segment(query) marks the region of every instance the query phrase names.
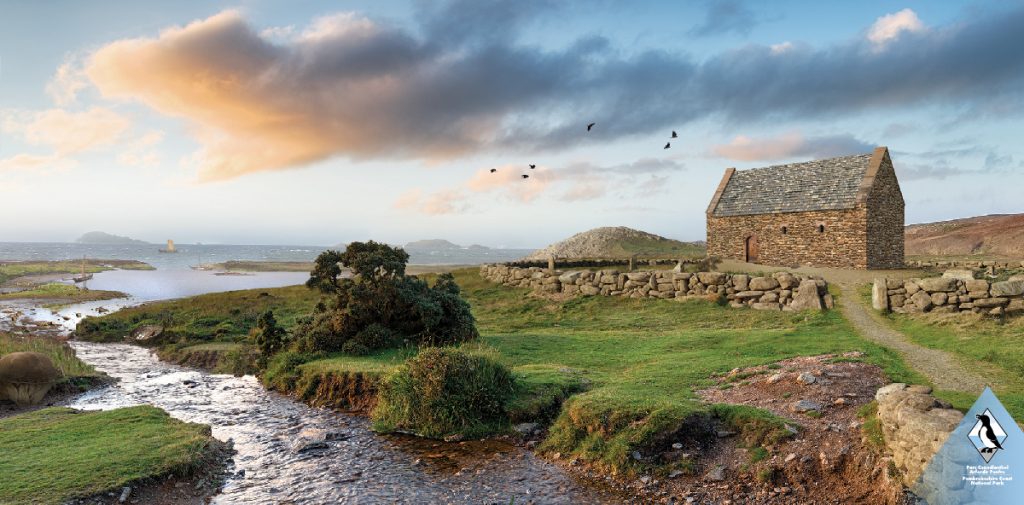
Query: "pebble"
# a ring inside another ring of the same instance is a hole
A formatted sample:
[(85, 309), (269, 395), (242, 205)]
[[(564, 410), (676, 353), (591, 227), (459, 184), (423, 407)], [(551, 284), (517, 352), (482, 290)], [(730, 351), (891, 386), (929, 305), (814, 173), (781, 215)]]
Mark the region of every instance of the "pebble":
[(812, 384), (818, 379), (814, 375), (807, 372), (803, 372), (797, 377), (797, 381), (807, 385)]
[(796, 412), (820, 411), (822, 407), (820, 403), (810, 400), (799, 400), (792, 405), (791, 409)]
[(684, 447), (683, 446), (682, 444), (677, 442), (672, 444), (672, 449), (676, 450), (680, 450)]
[(130, 495), (132, 490), (131, 487), (124, 487), (121, 492), (118, 501), (120, 503), (125, 503), (128, 499)]
[(794, 453), (789, 453), (784, 460), (787, 464), (795, 459), (796, 459), (797, 455)]
[(847, 402), (845, 398), (838, 398), (832, 403), (835, 405), (845, 405)]
[(722, 465), (716, 465), (712, 470), (707, 473), (706, 478), (711, 481), (720, 482), (725, 480), (725, 467)]
[(782, 373), (777, 373), (768, 377), (765, 382), (769, 384), (773, 384), (778, 382), (784, 379), (785, 375)]

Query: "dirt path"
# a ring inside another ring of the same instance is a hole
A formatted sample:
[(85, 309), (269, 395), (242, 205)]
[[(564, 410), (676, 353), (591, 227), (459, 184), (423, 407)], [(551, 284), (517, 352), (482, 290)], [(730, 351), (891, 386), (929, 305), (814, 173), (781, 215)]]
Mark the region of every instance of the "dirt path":
[(980, 376), (961, 365), (955, 356), (945, 351), (926, 348), (911, 342), (902, 334), (890, 328), (876, 318), (857, 296), (855, 285), (843, 283), (838, 285), (844, 294), (839, 305), (844, 315), (864, 337), (900, 353), (909, 366), (926, 376), (934, 385), (936, 389), (958, 391), (977, 394), (984, 388), (986, 381)]

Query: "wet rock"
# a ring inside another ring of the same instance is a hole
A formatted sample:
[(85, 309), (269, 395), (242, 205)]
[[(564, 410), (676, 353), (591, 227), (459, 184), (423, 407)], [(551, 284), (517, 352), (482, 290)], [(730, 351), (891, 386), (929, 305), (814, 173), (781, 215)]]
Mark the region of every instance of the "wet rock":
[(725, 480), (726, 476), (726, 470), (724, 465), (717, 465), (709, 471), (706, 475), (706, 479), (712, 481), (717, 482), (721, 482)]
[(294, 442), (291, 449), (292, 453), (299, 454), (324, 450), (329, 448), (329, 444), (327, 442), (323, 441), (308, 439), (299, 439)]
[(131, 334), (131, 338), (136, 341), (141, 342), (149, 341), (160, 336), (165, 329), (159, 325), (146, 325), (133, 330)]
[(523, 436), (530, 436), (536, 433), (539, 429), (539, 423), (526, 422), (515, 425), (514, 429)]
[(795, 412), (808, 412), (813, 411), (820, 412), (822, 407), (821, 404), (812, 400), (799, 400), (792, 405), (791, 410)]

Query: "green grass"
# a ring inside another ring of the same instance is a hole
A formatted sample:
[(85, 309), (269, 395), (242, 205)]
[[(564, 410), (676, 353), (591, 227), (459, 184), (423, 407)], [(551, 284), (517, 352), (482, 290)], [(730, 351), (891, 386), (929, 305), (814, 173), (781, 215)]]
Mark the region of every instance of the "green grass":
[(222, 263), (218, 263), (210, 265), (213, 269), (240, 272), (309, 272), (314, 268), (314, 263), (310, 262), (286, 261), (245, 261), (233, 260)]
[(78, 359), (73, 350), (65, 343), (50, 338), (26, 336), (17, 336), (0, 332), (0, 356), (15, 352), (36, 352), (41, 353), (49, 357), (65, 379), (80, 377), (96, 377), (101, 375), (93, 367)]
[(633, 255), (641, 257), (703, 257), (706, 253), (706, 248), (695, 244), (672, 240), (630, 239), (632, 240), (621, 240), (609, 245), (602, 256), (609, 257), (627, 257)]
[[(13, 278), (30, 275), (61, 274), (68, 274), (81, 273), (83, 265), (83, 260), (71, 260), (67, 261), (0, 261), (0, 285)], [(154, 270), (152, 266), (142, 262), (130, 260), (85, 259), (84, 264), (85, 273), (96, 273), (116, 268), (128, 270)]]
[(140, 479), (187, 473), (197, 470), (208, 456), (212, 440), (208, 426), (181, 422), (170, 417), (162, 410), (149, 406), (139, 406), (106, 411), (83, 412), (67, 408), (49, 408), (0, 420), (0, 488), (0, 503), (59, 504), (76, 497), (82, 497), (116, 489)]
[(262, 289), (207, 294), (189, 298), (149, 303), (129, 308), (98, 318), (85, 318), (76, 331), (78, 338), (91, 341), (120, 341), (134, 329), (144, 325), (164, 325), (166, 335), (188, 342), (221, 341), (242, 342), (260, 315), (267, 310), (272, 310), (279, 324), (287, 328), (294, 327), (297, 318), (310, 313), (319, 299), (319, 294), (302, 286)]
[[(903, 314), (892, 313), (879, 316), (884, 322), (916, 344), (929, 348), (947, 351), (961, 358), (970, 369), (983, 376), (1011, 414), (1017, 418), (1024, 418), (1024, 316), (1019, 315), (1009, 316), (1004, 320), (972, 313), (948, 314)], [(948, 401), (961, 410), (966, 410), (977, 400), (977, 395), (944, 391), (940, 391), (935, 394)], [(861, 294), (870, 307), (870, 288), (862, 288)]]
[(69, 304), (120, 298), (124, 298), (129, 295), (117, 291), (95, 290), (83, 289), (76, 286), (62, 283), (46, 283), (26, 290), (0, 294), (0, 300), (10, 299), (54, 300), (60, 302), (47, 305), (50, 309)]
[[(655, 448), (670, 436), (709, 416), (727, 424), (733, 423), (742, 436), (755, 439), (781, 436), (779, 419), (762, 416), (761, 411), (730, 406), (709, 406), (698, 399), (696, 390), (715, 386), (714, 377), (735, 368), (767, 364), (797, 356), (862, 351), (866, 362), (880, 365), (893, 381), (923, 383), (923, 377), (907, 368), (896, 353), (861, 338), (839, 311), (791, 313), (737, 309), (699, 300), (686, 301), (593, 297), (553, 300), (532, 295), (529, 290), (503, 287), (481, 279), (476, 269), (456, 270), (455, 277), (471, 306), (482, 336), (479, 344), (495, 349), (499, 360), (513, 370), (519, 384), (512, 416), (556, 417), (544, 448), (591, 461), (617, 472), (635, 468), (630, 453)], [(224, 324), (247, 331), (244, 320), (231, 311), (246, 311), (253, 323), (269, 298), (275, 301), (275, 314), (286, 329), (315, 303), (316, 295), (300, 287), (268, 290), (274, 297), (257, 298), (255, 291), (209, 295), (126, 310), (99, 321), (120, 320), (122, 336), (128, 326), (145, 321), (167, 321), (175, 333), (207, 338), (211, 328)], [(368, 356), (301, 357), (290, 366), (268, 371), (271, 383), (292, 384), (303, 398), (327, 376), (339, 375), (379, 376), (409, 357), (410, 350), (392, 350)], [(207, 321), (202, 332), (193, 330), (201, 320)], [(557, 404), (567, 398), (560, 410)]]

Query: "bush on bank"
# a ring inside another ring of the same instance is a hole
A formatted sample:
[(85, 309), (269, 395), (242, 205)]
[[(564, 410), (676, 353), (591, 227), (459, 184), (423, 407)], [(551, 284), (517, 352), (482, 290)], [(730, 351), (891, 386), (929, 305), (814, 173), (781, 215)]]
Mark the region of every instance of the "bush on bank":
[(480, 353), (470, 353), (452, 348), (430, 348), (424, 350), (385, 377), (380, 385), (377, 405), (372, 414), (375, 429), (385, 432), (406, 431), (425, 437), (439, 438), (454, 434), (475, 438), (506, 430), (509, 425), (508, 406), (515, 394), (515, 383), (511, 371), (491, 357)]

